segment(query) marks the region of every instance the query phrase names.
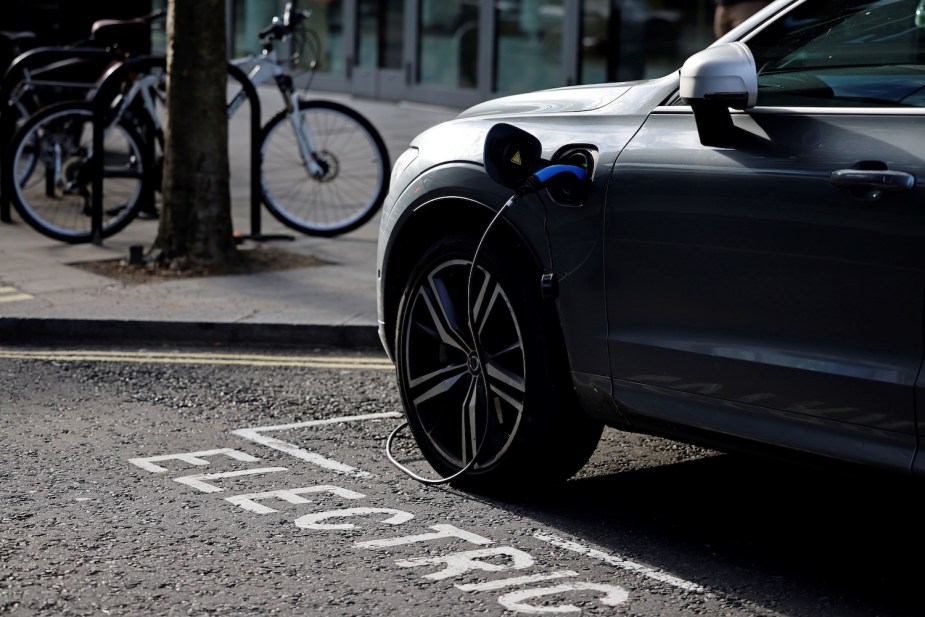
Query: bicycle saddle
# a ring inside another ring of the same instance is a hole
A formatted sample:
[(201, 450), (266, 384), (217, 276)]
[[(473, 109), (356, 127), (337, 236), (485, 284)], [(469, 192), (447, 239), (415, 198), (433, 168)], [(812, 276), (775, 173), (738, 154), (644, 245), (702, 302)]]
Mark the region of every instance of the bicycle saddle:
[(118, 48), (131, 56), (149, 54), (151, 49), (151, 24), (144, 18), (122, 19), (104, 19), (95, 21), (91, 27), (91, 40), (97, 43)]

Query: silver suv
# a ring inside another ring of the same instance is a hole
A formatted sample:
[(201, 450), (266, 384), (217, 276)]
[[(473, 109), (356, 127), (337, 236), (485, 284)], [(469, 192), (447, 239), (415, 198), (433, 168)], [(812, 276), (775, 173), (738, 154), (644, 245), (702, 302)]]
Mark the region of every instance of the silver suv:
[(726, 447), (808, 453), (909, 474), (925, 474), (918, 442), (925, 433), (922, 363), (925, 281), (925, 166), (925, 18), (917, 0), (779, 0), (662, 79), (551, 90), (485, 102), (418, 136), (396, 163), (382, 219), (378, 256), (380, 336), (394, 362), (410, 431), (436, 472), (478, 489), (567, 477), (587, 461), (605, 424)]

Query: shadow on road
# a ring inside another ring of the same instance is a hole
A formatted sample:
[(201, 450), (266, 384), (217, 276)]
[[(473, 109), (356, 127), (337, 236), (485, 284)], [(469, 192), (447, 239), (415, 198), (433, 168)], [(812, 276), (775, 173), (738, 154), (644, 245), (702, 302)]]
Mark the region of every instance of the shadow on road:
[(715, 592), (749, 600), (788, 615), (921, 615), (922, 483), (906, 478), (854, 470), (813, 468), (735, 455), (717, 456), (640, 470), (609, 473), (573, 480), (543, 497), (495, 503), (607, 550), (699, 583)]

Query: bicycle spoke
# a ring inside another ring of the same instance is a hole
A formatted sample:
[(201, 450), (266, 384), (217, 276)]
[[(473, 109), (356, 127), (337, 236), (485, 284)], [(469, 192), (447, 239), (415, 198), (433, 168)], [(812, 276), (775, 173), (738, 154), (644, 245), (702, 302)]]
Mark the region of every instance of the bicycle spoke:
[[(69, 241), (89, 241), (92, 231), (91, 211), (93, 186), (92, 175), (94, 167), (92, 110), (87, 104), (57, 106), (36, 115), (25, 124), (22, 132), (12, 144), (14, 176), (16, 180), (12, 197), (14, 204), (27, 222), (40, 231), (54, 238)], [(104, 134), (102, 156), (104, 160), (101, 199), (103, 214), (101, 231), (107, 235), (127, 224), (133, 216), (145, 182), (144, 161), (138, 139), (130, 129), (120, 124), (107, 129)]]
[(315, 145), (314, 157), (323, 172), (320, 177), (313, 175), (303, 162), (300, 154), (299, 137), (293, 130), (293, 124), (285, 114), (279, 115), (269, 124), (263, 140), (261, 174), (265, 200), (272, 213), (284, 223), (307, 234), (333, 235), (353, 229), (367, 220), (379, 209), (386, 188), (387, 155), (380, 139), (349, 109), (332, 103), (308, 102), (300, 107), (302, 131)]

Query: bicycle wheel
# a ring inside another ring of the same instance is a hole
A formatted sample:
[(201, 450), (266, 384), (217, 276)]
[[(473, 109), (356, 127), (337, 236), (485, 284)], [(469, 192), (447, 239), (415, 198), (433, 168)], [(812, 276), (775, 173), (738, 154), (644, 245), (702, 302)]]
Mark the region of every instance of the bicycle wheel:
[[(7, 177), (12, 179), (12, 202), (20, 216), (36, 230), (52, 238), (71, 243), (89, 242), (93, 239), (91, 222), (92, 188), (93, 111), (89, 104), (65, 103), (47, 107), (28, 119), (13, 137), (5, 161)], [(104, 131), (103, 218), (101, 236), (107, 237), (123, 229), (138, 213), (142, 196), (148, 194), (145, 150), (139, 137), (130, 125), (121, 122)]]
[[(6, 136), (11, 140), (16, 133), (24, 124), (26, 120), (32, 113), (22, 101), (18, 101), (3, 111), (9, 114), (9, 118), (4, 118), (3, 132), (8, 132)], [(35, 154), (37, 150), (33, 147), (29, 147), (26, 151), (31, 157), (23, 161), (22, 169), (24, 173), (31, 174), (36, 163), (36, 159)]]
[(355, 229), (369, 220), (380, 208), (388, 190), (389, 157), (385, 145), (375, 128), (359, 113), (341, 104), (325, 101), (299, 101), (299, 115), (303, 134), (314, 141), (314, 158), (322, 171), (314, 175), (303, 160), (293, 123), (285, 111), (280, 112), (269, 121), (262, 131), (260, 176), (263, 200), (270, 212), (282, 223), (307, 235), (335, 236)]

